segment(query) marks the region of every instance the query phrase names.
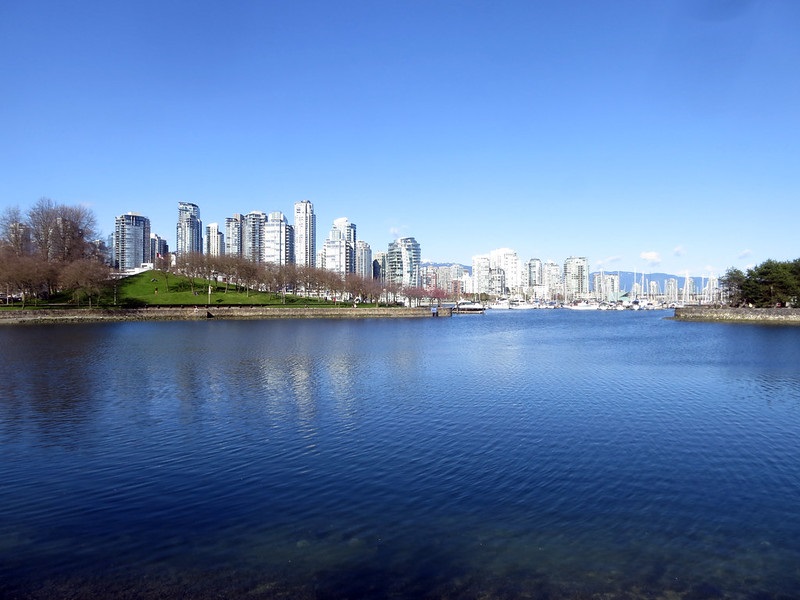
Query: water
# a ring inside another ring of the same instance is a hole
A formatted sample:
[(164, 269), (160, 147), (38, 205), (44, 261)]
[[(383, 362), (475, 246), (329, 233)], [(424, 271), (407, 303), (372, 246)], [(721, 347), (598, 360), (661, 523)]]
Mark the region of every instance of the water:
[(787, 598), (800, 596), (800, 459), (796, 453), (800, 414), (800, 329), (667, 321), (665, 312), (582, 312), (541, 310), (414, 320), (127, 323), (0, 328), (4, 356), (0, 368), (0, 596), (27, 598), (73, 597), (434, 598)]

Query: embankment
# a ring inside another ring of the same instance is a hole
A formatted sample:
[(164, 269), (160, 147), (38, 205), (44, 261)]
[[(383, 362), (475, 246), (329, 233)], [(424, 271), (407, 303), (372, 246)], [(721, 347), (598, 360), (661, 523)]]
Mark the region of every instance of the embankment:
[[(303, 319), (314, 318), (337, 319), (392, 318), (431, 318), (431, 308), (375, 307), (286, 307), (218, 306), (207, 308), (203, 306), (193, 307), (151, 307), (132, 309), (46, 309), (24, 310), (0, 310), (0, 325), (7, 324), (104, 322), (111, 321), (157, 321), (231, 319)], [(438, 308), (438, 316), (451, 316), (449, 308)]]
[(743, 308), (700, 306), (690, 306), (675, 309), (675, 319), (683, 321), (726, 322), (762, 323), (793, 325), (800, 325), (800, 309), (788, 308)]

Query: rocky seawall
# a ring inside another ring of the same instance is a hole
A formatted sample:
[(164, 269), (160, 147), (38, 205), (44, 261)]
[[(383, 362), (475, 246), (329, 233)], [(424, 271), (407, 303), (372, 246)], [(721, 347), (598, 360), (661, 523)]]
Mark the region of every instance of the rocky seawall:
[(675, 319), (683, 321), (767, 323), (800, 325), (800, 309), (790, 308), (745, 308), (698, 306), (675, 308)]
[[(236, 319), (300, 319), (315, 318), (338, 319), (391, 318), (432, 318), (431, 308), (375, 307), (293, 307), (289, 308), (272, 306), (266, 307), (219, 306), (211, 307), (199, 306), (197, 307), (152, 307), (133, 309), (46, 309), (24, 310), (0, 310), (0, 325), (7, 324), (104, 322), (109, 321), (164, 321), (187, 320)], [(451, 308), (438, 308), (438, 316), (451, 316)]]

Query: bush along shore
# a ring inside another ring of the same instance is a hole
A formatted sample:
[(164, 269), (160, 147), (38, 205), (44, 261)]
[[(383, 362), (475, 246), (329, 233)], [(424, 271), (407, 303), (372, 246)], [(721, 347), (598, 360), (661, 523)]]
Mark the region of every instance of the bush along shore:
[(682, 321), (726, 322), (762, 323), (793, 325), (800, 325), (800, 309), (792, 308), (760, 308), (736, 307), (691, 306), (675, 308), (675, 319)]
[[(9, 309), (0, 310), (0, 324), (67, 323), (116, 321), (163, 321), (186, 320), (236, 319), (295, 319), (318, 318), (358, 319), (369, 318), (430, 318), (432, 314), (431, 308), (377, 307), (358, 306), (320, 307), (233, 306), (194, 306), (150, 307), (131, 309), (86, 308), (42, 309), (29, 310)], [(438, 316), (450, 316), (450, 308), (438, 308)]]

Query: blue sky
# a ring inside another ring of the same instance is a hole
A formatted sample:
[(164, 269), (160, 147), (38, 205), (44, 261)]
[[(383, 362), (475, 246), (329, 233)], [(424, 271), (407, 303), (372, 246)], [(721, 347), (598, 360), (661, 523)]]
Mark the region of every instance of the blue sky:
[(93, 210), (103, 233), (111, 233), (115, 216), (132, 210), (150, 217), (153, 229), (174, 244), (178, 200), (198, 203), (205, 225), (237, 212), (281, 210), (290, 217), (296, 200), (311, 199), (318, 216), (318, 244), (338, 216), (357, 223), (359, 237), (382, 251), (396, 235), (416, 237), (427, 260), (470, 264), (472, 256), (502, 247), (514, 248), (521, 257), (562, 260), (571, 255), (587, 256), (593, 269), (702, 274), (798, 257), (800, 207), (800, 3), (793, 0), (577, 1), (249, 1), (50, 1), (0, 2), (0, 210), (14, 204), (25, 210), (43, 195), (63, 204), (85, 204)]

